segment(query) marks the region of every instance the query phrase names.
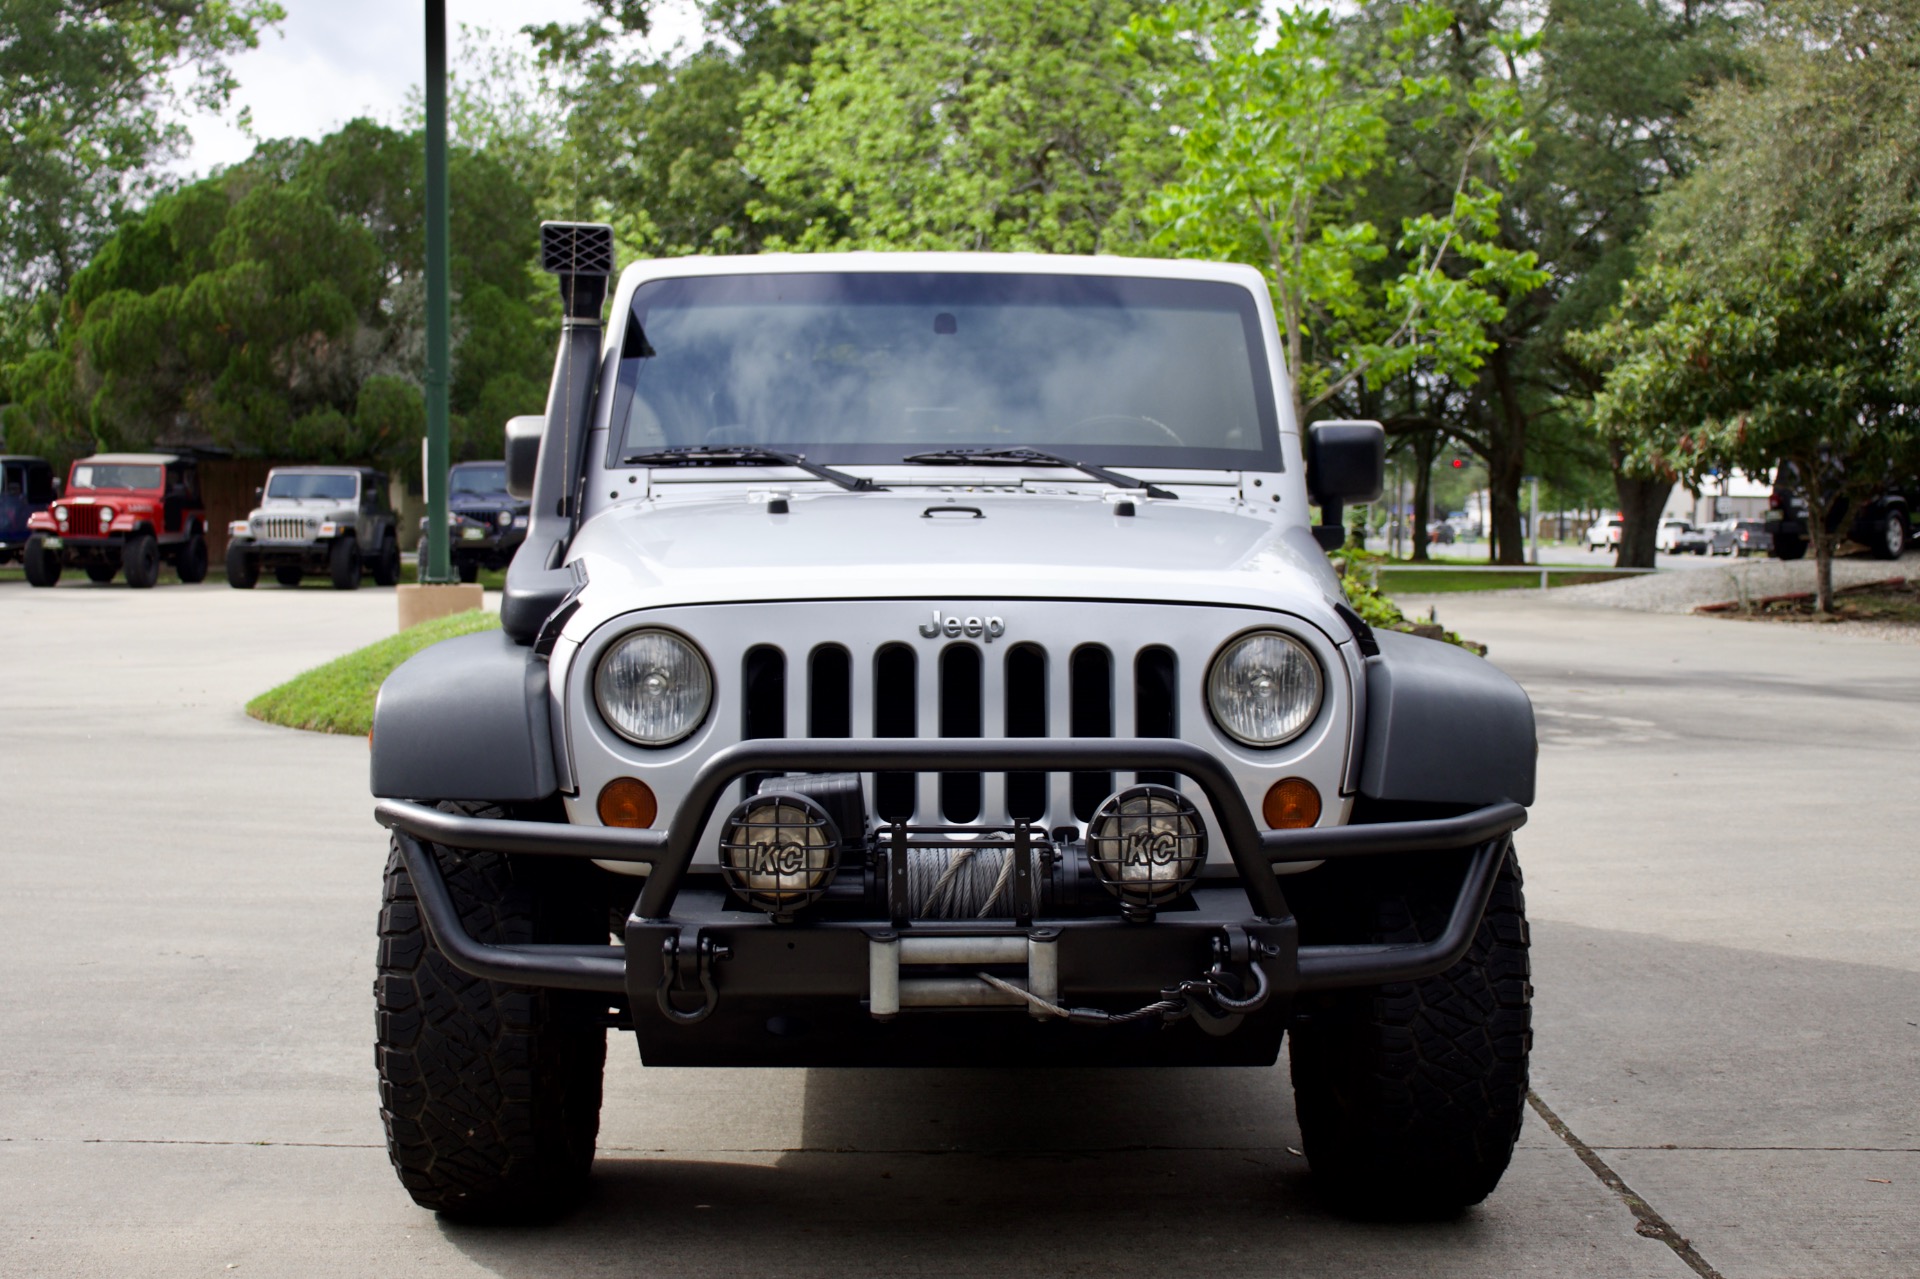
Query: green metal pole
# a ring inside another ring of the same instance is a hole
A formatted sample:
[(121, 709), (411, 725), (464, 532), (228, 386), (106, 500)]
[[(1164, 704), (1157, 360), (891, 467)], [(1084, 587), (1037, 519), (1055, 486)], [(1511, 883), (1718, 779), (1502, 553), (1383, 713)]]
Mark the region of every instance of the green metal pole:
[(450, 308), (449, 289), (448, 171), (446, 143), (446, 96), (445, 0), (425, 0), (426, 73), (425, 77), (426, 321), (425, 399), (427, 424), (426, 470), (427, 542), (420, 577), (424, 583), (441, 584), (455, 581), (450, 565), (448, 515), (449, 419), (448, 409)]

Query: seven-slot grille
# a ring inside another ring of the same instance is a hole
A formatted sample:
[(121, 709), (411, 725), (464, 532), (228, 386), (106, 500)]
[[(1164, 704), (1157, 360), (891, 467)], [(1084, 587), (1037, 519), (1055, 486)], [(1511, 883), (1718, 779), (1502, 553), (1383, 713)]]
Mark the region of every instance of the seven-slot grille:
[(98, 508), (91, 505), (75, 505), (67, 508), (68, 520), (63, 531), (70, 535), (83, 537), (98, 536), (105, 532)]
[(303, 517), (265, 516), (257, 520), (257, 536), (263, 539), (290, 540), (302, 540), (310, 534), (309, 522)]
[[(754, 644), (742, 657), (741, 737), (843, 738), (861, 736), (912, 738), (1178, 736), (1176, 655), (1163, 644), (1125, 650), (1086, 643), (1058, 653), (1032, 642), (983, 647), (961, 641), (934, 651), (897, 642), (873, 649), (870, 661), (857, 659), (842, 645), (826, 643), (790, 652), (777, 644)], [(1048, 827), (1085, 820), (1115, 788), (1138, 781), (1178, 784), (1172, 774), (1085, 772), (1067, 774), (963, 772), (921, 776), (882, 773), (873, 780), (876, 819), (993, 825), (1018, 818)], [(751, 777), (742, 784), (749, 794), (760, 779)]]

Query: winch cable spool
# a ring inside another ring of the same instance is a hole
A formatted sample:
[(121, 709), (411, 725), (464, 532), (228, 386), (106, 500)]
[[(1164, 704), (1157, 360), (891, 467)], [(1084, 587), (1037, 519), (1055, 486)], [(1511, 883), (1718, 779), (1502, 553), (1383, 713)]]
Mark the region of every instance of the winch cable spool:
[[(1010, 889), (1014, 863), (1012, 845), (983, 843), (976, 846), (909, 847), (907, 857), (908, 896), (912, 917), (928, 919), (974, 919), (1013, 913)], [(1044, 865), (1041, 852), (1036, 848), (1033, 852), (1033, 876), (1037, 883)]]

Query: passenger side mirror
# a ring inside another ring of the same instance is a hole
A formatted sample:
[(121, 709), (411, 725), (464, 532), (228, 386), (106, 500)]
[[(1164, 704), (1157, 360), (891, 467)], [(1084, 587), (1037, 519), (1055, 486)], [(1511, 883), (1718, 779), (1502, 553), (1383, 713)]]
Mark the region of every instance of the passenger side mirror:
[(505, 429), (505, 445), (506, 481), (509, 494), (517, 499), (530, 500), (533, 494), (540, 449), (548, 421), (543, 415), (515, 416), (507, 422)]
[(1309, 426), (1305, 443), (1306, 483), (1310, 498), (1322, 507), (1322, 523), (1314, 528), (1315, 538), (1329, 553), (1343, 545), (1342, 508), (1346, 503), (1366, 503), (1378, 500), (1384, 487), (1385, 439), (1383, 426), (1375, 421), (1324, 421)]

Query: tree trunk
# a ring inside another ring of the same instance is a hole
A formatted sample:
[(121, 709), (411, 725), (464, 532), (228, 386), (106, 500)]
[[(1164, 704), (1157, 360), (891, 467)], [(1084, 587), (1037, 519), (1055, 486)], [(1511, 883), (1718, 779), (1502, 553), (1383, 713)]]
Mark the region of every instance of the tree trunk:
[(1528, 418), (1520, 403), (1510, 374), (1508, 348), (1504, 341), (1489, 355), (1488, 366), (1497, 394), (1494, 417), (1490, 425), (1487, 454), (1491, 548), (1491, 562), (1506, 565), (1524, 565), (1525, 545), (1520, 491), (1525, 469)]
[(1613, 448), (1615, 489), (1623, 521), (1616, 563), (1619, 568), (1655, 568), (1655, 543), (1660, 516), (1673, 487), (1673, 480), (1645, 478), (1626, 474), (1621, 467), (1621, 453), (1617, 446)]
[(1422, 563), (1430, 561), (1427, 530), (1430, 518), (1432, 479), (1431, 470), (1438, 439), (1436, 432), (1424, 432), (1413, 438), (1412, 453), (1416, 468), (1412, 504), (1413, 523), (1411, 557), (1412, 561)]

